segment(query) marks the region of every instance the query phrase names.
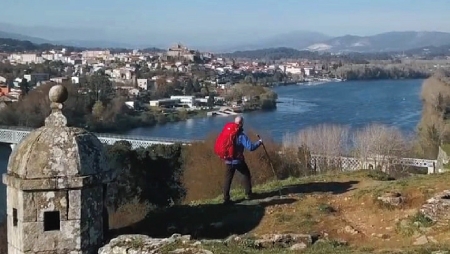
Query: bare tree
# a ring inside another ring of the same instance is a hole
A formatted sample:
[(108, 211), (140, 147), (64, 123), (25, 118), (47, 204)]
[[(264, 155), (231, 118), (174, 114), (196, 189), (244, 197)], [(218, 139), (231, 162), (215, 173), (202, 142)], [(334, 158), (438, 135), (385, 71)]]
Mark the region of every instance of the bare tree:
[(368, 163), (373, 162), (375, 167), (387, 167), (395, 160), (401, 159), (405, 155), (406, 155), (409, 149), (407, 140), (401, 132), (396, 128), (378, 124), (373, 124), (367, 126), (364, 128), (355, 132), (353, 136), (354, 155), (364, 162)]
[(333, 169), (340, 169), (341, 165), (340, 156), (347, 154), (349, 142), (349, 127), (347, 126), (321, 124), (321, 125), (310, 127), (300, 131), (296, 134), (289, 133), (284, 136), (283, 143), (284, 150), (287, 155), (296, 156), (301, 163), (304, 164), (314, 155), (311, 167), (315, 168), (318, 171)]
[(348, 147), (349, 128), (348, 126), (332, 125), (323, 124), (316, 126), (307, 128), (299, 132), (296, 137), (295, 142), (301, 146), (305, 147), (314, 154), (318, 154), (326, 156), (341, 156), (345, 154)]

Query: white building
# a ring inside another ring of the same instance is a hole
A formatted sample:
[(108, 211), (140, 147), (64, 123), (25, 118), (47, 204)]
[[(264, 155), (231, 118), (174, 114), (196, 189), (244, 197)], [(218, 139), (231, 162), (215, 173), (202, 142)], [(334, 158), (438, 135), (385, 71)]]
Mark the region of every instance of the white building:
[(178, 99), (171, 99), (165, 98), (167, 99), (153, 100), (149, 102), (149, 103), (151, 107), (155, 107), (170, 106), (175, 106), (180, 103), (180, 100)]
[(21, 62), (24, 63), (41, 63), (43, 62), (43, 58), (40, 56), (36, 54), (22, 54), (21, 57)]
[(191, 108), (195, 106), (195, 101), (196, 103), (195, 96), (171, 96), (170, 99), (177, 100), (179, 100), (181, 104), (187, 105), (187, 106), (191, 107)]
[(137, 84), (138, 88), (142, 89), (143, 90), (153, 90), (155, 87), (155, 82), (154, 80), (144, 79), (137, 79)]
[(80, 78), (78, 77), (71, 77), (71, 83), (74, 84), (79, 84), (80, 82)]
[(24, 77), (28, 82), (32, 84), (36, 84), (36, 83), (50, 80), (49, 74), (45, 73), (35, 73), (31, 74), (25, 74)]

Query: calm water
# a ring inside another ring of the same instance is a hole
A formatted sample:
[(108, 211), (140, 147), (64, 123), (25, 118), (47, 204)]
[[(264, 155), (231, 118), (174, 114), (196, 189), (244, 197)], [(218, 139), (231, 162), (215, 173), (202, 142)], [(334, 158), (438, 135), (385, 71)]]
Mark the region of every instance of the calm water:
[[(323, 123), (345, 124), (354, 127), (360, 127), (375, 122), (396, 126), (406, 132), (413, 132), (419, 120), (422, 106), (419, 96), (423, 80), (402, 80), (400, 81), (363, 81), (328, 83), (311, 86), (300, 85), (275, 88), (281, 102), (276, 110), (271, 112), (255, 112), (244, 114), (246, 125), (270, 134), (275, 139), (281, 141), (284, 133), (289, 132), (294, 132), (306, 127)], [(201, 139), (214, 130), (220, 130), (225, 122), (229, 121), (233, 117), (208, 117), (210, 118), (193, 119), (183, 122), (168, 124), (151, 128), (140, 128), (129, 131), (128, 134), (133, 135), (193, 139)], [(0, 172), (4, 174), (11, 150), (8, 144), (0, 144)], [(1, 183), (0, 192), (0, 216), (3, 217), (5, 213), (5, 187)]]
[[(413, 132), (419, 119), (422, 105), (419, 96), (423, 80), (402, 80), (400, 81), (388, 81), (344, 82), (328, 83), (312, 86), (300, 85), (279, 87), (275, 89), (279, 96), (279, 100), (284, 103), (278, 104), (277, 110), (270, 112), (255, 112), (244, 114), (246, 125), (270, 134), (274, 139), (281, 141), (284, 133), (289, 132), (294, 132), (306, 127), (323, 123), (345, 124), (354, 127), (360, 127), (375, 122), (397, 126), (406, 132)], [(139, 128), (130, 131), (126, 134), (134, 135), (194, 139), (201, 139), (214, 130), (221, 130), (224, 123), (232, 119), (233, 117), (218, 117), (213, 117), (197, 119), (191, 119), (187, 121), (163, 125), (151, 128)]]

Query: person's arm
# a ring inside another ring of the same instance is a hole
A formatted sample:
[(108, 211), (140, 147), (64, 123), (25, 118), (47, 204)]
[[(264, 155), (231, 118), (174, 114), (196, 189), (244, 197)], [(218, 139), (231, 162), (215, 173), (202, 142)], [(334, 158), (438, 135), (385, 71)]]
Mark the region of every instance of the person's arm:
[(251, 141), (248, 137), (248, 136), (243, 133), (240, 135), (239, 136), (239, 141), (247, 150), (252, 151), (256, 150), (261, 144), (261, 141), (256, 141), (258, 142), (252, 143)]

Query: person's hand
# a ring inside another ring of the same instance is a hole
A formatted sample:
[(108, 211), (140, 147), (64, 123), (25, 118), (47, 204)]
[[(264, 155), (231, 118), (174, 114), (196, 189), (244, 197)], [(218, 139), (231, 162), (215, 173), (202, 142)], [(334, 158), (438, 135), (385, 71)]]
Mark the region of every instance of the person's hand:
[(263, 143), (262, 139), (259, 140), (260, 144), (264, 144)]

